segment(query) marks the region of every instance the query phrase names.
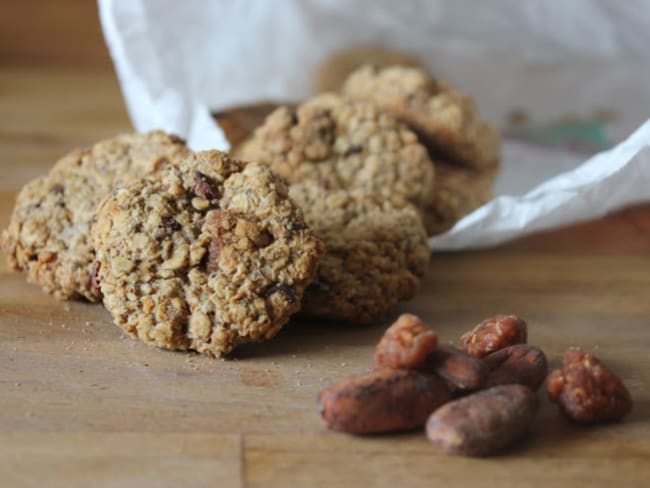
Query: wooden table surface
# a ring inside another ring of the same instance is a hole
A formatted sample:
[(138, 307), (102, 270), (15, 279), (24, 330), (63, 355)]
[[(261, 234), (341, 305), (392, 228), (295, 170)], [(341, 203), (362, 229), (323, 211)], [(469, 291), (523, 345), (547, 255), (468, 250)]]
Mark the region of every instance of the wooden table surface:
[[(602, 357), (627, 383), (635, 400), (635, 410), (624, 422), (586, 429), (567, 424), (540, 392), (541, 408), (531, 435), (520, 445), (497, 458), (477, 459), (444, 456), (430, 445), (421, 431), (395, 435), (355, 437), (327, 432), (321, 427), (315, 397), (321, 388), (367, 367), (374, 346), (386, 324), (357, 328), (324, 321), (294, 320), (272, 342), (244, 347), (234, 359), (225, 361), (152, 349), (123, 335), (101, 306), (53, 300), (0, 264), (0, 476), (2, 486), (38, 485), (69, 486), (248, 486), (252, 487), (345, 486), (648, 486), (650, 479), (650, 206), (628, 209), (606, 219), (532, 237), (489, 251), (434, 255), (421, 295), (398, 310), (421, 314), (443, 338), (451, 340), (484, 317), (501, 312), (517, 313), (529, 321), (529, 341), (543, 348), (554, 367), (566, 346), (580, 345)], [(27, 180), (43, 172), (65, 151), (130, 128), (114, 76), (108, 71), (1, 68), (0, 79), (0, 227), (6, 225), (16, 191)]]

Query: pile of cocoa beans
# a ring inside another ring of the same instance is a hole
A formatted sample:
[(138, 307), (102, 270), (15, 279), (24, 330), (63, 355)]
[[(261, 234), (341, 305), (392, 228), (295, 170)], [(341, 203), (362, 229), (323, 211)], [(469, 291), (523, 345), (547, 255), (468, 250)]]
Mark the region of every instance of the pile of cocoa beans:
[(440, 344), (436, 333), (414, 314), (403, 314), (387, 330), (376, 347), (371, 372), (347, 379), (322, 391), (319, 398), (323, 423), (330, 429), (355, 434), (371, 434), (407, 430), (426, 426), (426, 434), (432, 443), (448, 453), (477, 456), (494, 454), (525, 435), (534, 421), (538, 404), (536, 392), (545, 381), (548, 396), (572, 422), (586, 423), (619, 419), (631, 411), (632, 401), (629, 392), (620, 379), (597, 358), (577, 347), (571, 347), (565, 351), (563, 368), (548, 374), (547, 358), (542, 350), (527, 343), (527, 323), (515, 315), (499, 315), (484, 320), (460, 338), (458, 345)]

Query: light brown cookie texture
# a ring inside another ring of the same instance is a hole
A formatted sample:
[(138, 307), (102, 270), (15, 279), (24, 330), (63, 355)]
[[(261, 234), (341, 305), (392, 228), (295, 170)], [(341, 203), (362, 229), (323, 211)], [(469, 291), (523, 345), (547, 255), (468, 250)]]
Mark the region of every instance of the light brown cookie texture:
[(394, 66), (382, 69), (366, 65), (353, 72), (345, 82), (342, 91), (344, 95), (356, 99), (370, 101), (393, 115), (417, 132), (432, 154), (438, 155), (469, 168), (480, 169), (497, 167), (500, 159), (500, 139), (496, 130), (479, 117), (475, 103), (471, 97), (448, 84), (435, 79), (421, 69), (399, 66)]
[(332, 93), (318, 96), (300, 105), (296, 109), (280, 107), (269, 115), (264, 124), (255, 131), (251, 138), (242, 145), (237, 153), (242, 159), (259, 162), (267, 165), (291, 184), (307, 181), (316, 181), (324, 188), (332, 190), (340, 189), (365, 191), (379, 195), (399, 206), (410, 203), (421, 209), (425, 206), (433, 190), (434, 180), (434, 168), (424, 147), (418, 143), (416, 136), (404, 125), (369, 103), (346, 100)]
[(304, 182), (290, 186), (290, 196), (304, 212), (306, 221), (315, 234), (325, 243), (326, 251), (321, 260), (316, 280), (305, 292), (301, 313), (345, 320), (356, 323), (367, 323), (383, 318), (398, 302), (412, 298), (416, 293), (428, 266), (430, 253), (426, 233), (418, 214), (411, 206), (398, 208), (382, 197), (359, 191), (327, 190), (313, 182)]
[[(451, 228), (461, 218), (485, 203), (492, 198), (492, 185), (497, 175), (497, 168), (489, 168), (482, 170), (475, 170), (436, 159), (433, 163), (435, 170), (435, 185), (423, 206), (422, 217), (429, 235), (439, 234)], [(239, 146), (251, 136), (256, 128), (262, 125), (267, 115), (281, 106), (268, 103), (260, 103), (237, 107), (214, 114), (215, 118), (225, 131), (228, 139), (236, 153)]]
[(156, 179), (141, 180), (113, 193), (100, 206), (92, 233), (99, 264), (98, 275), (104, 302), (119, 327), (148, 344), (168, 349), (197, 351), (210, 356), (220, 356), (228, 353), (239, 344), (272, 338), (299, 308), (304, 289), (314, 278), (322, 244), (307, 228), (301, 213), (287, 196), (287, 185), (264, 165), (240, 163), (215, 150), (194, 154)]
[(19, 192), (8, 228), (2, 232), (2, 247), (7, 254), (9, 265), (16, 270), (25, 271), (29, 282), (39, 285), (47, 292), (59, 299), (83, 298), (93, 302), (101, 299), (94, 278), (95, 265), (94, 251), (89, 239), (90, 225), (99, 202), (115, 188), (141, 177), (160, 171), (189, 150), (179, 137), (156, 131), (144, 134), (125, 134), (98, 143), (90, 148), (74, 150), (58, 161), (47, 175), (31, 181)]
[(436, 186), (427, 205), (423, 214), (423, 220), (429, 235), (439, 234), (451, 228), (458, 220), (489, 201), (493, 197), (492, 186), (497, 174), (496, 169), (488, 169), (481, 171), (477, 171), (436, 160)]
[(353, 46), (334, 53), (327, 58), (317, 69), (314, 76), (315, 92), (338, 91), (349, 74), (361, 66), (367, 64), (371, 64), (380, 68), (396, 65), (416, 67), (422, 67), (420, 60), (411, 54), (378, 46)]

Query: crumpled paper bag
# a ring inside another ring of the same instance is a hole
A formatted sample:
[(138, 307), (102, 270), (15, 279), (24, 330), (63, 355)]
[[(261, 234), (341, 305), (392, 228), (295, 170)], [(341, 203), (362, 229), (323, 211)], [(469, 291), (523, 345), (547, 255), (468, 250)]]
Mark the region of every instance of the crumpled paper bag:
[(606, 108), (618, 115), (608, 134), (621, 143), (588, 159), (557, 150), (546, 150), (511, 140), (504, 141), (503, 168), (495, 187), (496, 198), (459, 221), (449, 232), (430, 238), (432, 249), (453, 250), (491, 246), (533, 232), (597, 217), (624, 206), (650, 200), (650, 121), (641, 124), (649, 116), (650, 96), (645, 80), (649, 80), (650, 10), (644, 0), (613, 1), (607, 0), (482, 1), (428, 0), (394, 2), (390, 0), (285, 0), (274, 2), (259, 0), (99, 0), (100, 19), (133, 124), (139, 132), (159, 128), (185, 136), (193, 149), (228, 149), (228, 141), (209, 113), (213, 110), (259, 100), (286, 101), (305, 99), (313, 94), (312, 76), (318, 65), (334, 52), (354, 45), (380, 45), (413, 53), (433, 72), (473, 94), (486, 118), (497, 125), (512, 108), (523, 109), (542, 120)]

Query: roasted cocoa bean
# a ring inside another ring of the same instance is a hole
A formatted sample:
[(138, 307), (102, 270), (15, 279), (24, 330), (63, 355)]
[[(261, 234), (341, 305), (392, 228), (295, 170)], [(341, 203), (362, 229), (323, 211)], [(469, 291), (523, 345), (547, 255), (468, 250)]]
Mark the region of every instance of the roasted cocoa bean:
[(440, 376), (447, 384), (452, 392), (471, 391), (482, 388), (489, 372), (487, 366), (481, 359), (471, 356), (460, 350), (450, 345), (439, 345), (429, 356), (423, 368), (428, 372), (434, 373)]
[(546, 356), (539, 348), (525, 344), (517, 344), (491, 353), (483, 358), (490, 371), (484, 386), (489, 387), (508, 384), (522, 384), (536, 392), (544, 381), (548, 372)]
[(382, 368), (360, 376), (353, 377), (324, 390), (319, 397), (322, 418), (325, 426), (333, 430), (357, 434), (365, 434), (405, 430), (422, 426), (431, 412), (451, 399), (450, 393), (444, 382), (437, 377), (412, 370), (399, 370), (388, 368)]
[(432, 443), (447, 453), (474, 456), (483, 456), (495, 453), (523, 436), (530, 427), (534, 419), (537, 407), (536, 397), (533, 391), (522, 385), (503, 385), (481, 391), (443, 405), (429, 417), (426, 427), (427, 436)]

